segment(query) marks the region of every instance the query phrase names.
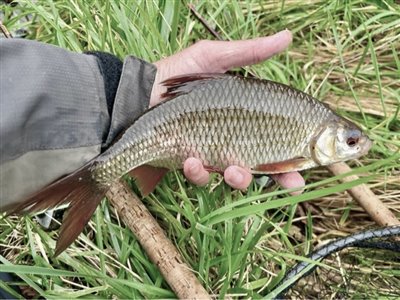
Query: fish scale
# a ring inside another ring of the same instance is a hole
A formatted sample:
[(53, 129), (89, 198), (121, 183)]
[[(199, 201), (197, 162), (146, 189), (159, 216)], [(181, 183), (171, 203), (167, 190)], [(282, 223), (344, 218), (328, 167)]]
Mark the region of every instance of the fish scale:
[[(281, 84), (255, 79), (244, 79), (238, 76), (229, 76), (225, 75), (212, 80), (201, 80), (192, 86), (191, 90), (165, 102), (144, 114), (131, 126), (120, 140), (97, 160), (92, 169), (96, 181), (109, 184), (129, 171), (143, 164), (172, 169), (181, 168), (184, 160), (189, 157), (199, 158), (205, 165), (221, 170), (233, 164), (252, 169), (261, 164), (279, 162), (309, 155), (308, 144), (322, 124), (338, 117), (325, 106), (310, 96)], [(131, 160), (118, 160), (121, 155), (129, 156)], [(109, 168), (109, 162), (112, 166), (112, 172), (104, 171)], [(176, 88), (178, 90), (186, 88), (184, 84)]]

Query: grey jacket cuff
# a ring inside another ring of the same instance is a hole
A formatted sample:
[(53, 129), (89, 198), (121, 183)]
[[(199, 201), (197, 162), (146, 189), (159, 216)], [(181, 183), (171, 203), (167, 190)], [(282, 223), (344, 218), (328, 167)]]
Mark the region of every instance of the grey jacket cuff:
[(132, 124), (134, 120), (138, 118), (149, 106), (150, 97), (157, 69), (154, 65), (129, 55), (125, 60), (112, 112), (111, 121), (108, 135), (104, 144), (103, 143), (103, 148), (108, 147), (115, 138)]

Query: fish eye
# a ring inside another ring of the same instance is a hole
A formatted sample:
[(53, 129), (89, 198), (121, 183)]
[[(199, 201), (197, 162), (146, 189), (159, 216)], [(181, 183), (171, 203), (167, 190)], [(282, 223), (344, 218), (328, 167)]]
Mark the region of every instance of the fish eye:
[(356, 146), (359, 140), (359, 139), (360, 138), (350, 137), (346, 140), (346, 142), (349, 147), (352, 147)]

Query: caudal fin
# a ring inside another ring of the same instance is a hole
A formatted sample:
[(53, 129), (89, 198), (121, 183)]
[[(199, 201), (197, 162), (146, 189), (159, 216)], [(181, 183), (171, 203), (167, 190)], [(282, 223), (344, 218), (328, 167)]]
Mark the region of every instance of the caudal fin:
[(70, 203), (69, 209), (64, 217), (55, 251), (55, 256), (59, 255), (65, 249), (76, 239), (90, 219), (96, 208), (105, 195), (107, 188), (97, 185), (93, 179), (89, 168), (90, 163), (77, 171), (58, 180), (18, 204), (6, 208), (7, 214), (33, 212), (55, 207), (62, 204)]

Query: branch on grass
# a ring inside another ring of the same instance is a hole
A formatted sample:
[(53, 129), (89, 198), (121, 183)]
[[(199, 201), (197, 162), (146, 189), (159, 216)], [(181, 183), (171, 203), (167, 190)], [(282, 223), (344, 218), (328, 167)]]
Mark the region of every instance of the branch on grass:
[(3, 25), (3, 24), (0, 19), (0, 29), (2, 33), (3, 33), (6, 38), (13, 38), (12, 34), (9, 32), (5, 25)]
[[(366, 184), (361, 184), (353, 187), (348, 190), (349, 193), (360, 205), (370, 216), (378, 225), (385, 226), (400, 225), (400, 221), (395, 216), (383, 203), (371, 190)], [(338, 163), (328, 166), (328, 168), (334, 175), (338, 175), (350, 172), (352, 169), (345, 163)], [(359, 177), (355, 175), (351, 175), (340, 180), (343, 182), (350, 182), (359, 179)]]
[(219, 35), (219, 33), (212, 28), (208, 23), (197, 11), (195, 7), (191, 2), (188, 6), (193, 15), (199, 20), (202, 24), (217, 40), (221, 40), (222, 42), (223, 38)]
[(166, 280), (172, 289), (180, 299), (210, 299), (210, 297), (187, 265), (183, 261), (180, 255), (172, 243), (165, 235), (162, 229), (141, 201), (132, 192), (125, 183), (120, 182), (113, 185), (107, 194), (108, 198), (116, 209), (126, 225), (131, 229), (150, 258), (158, 267)]

